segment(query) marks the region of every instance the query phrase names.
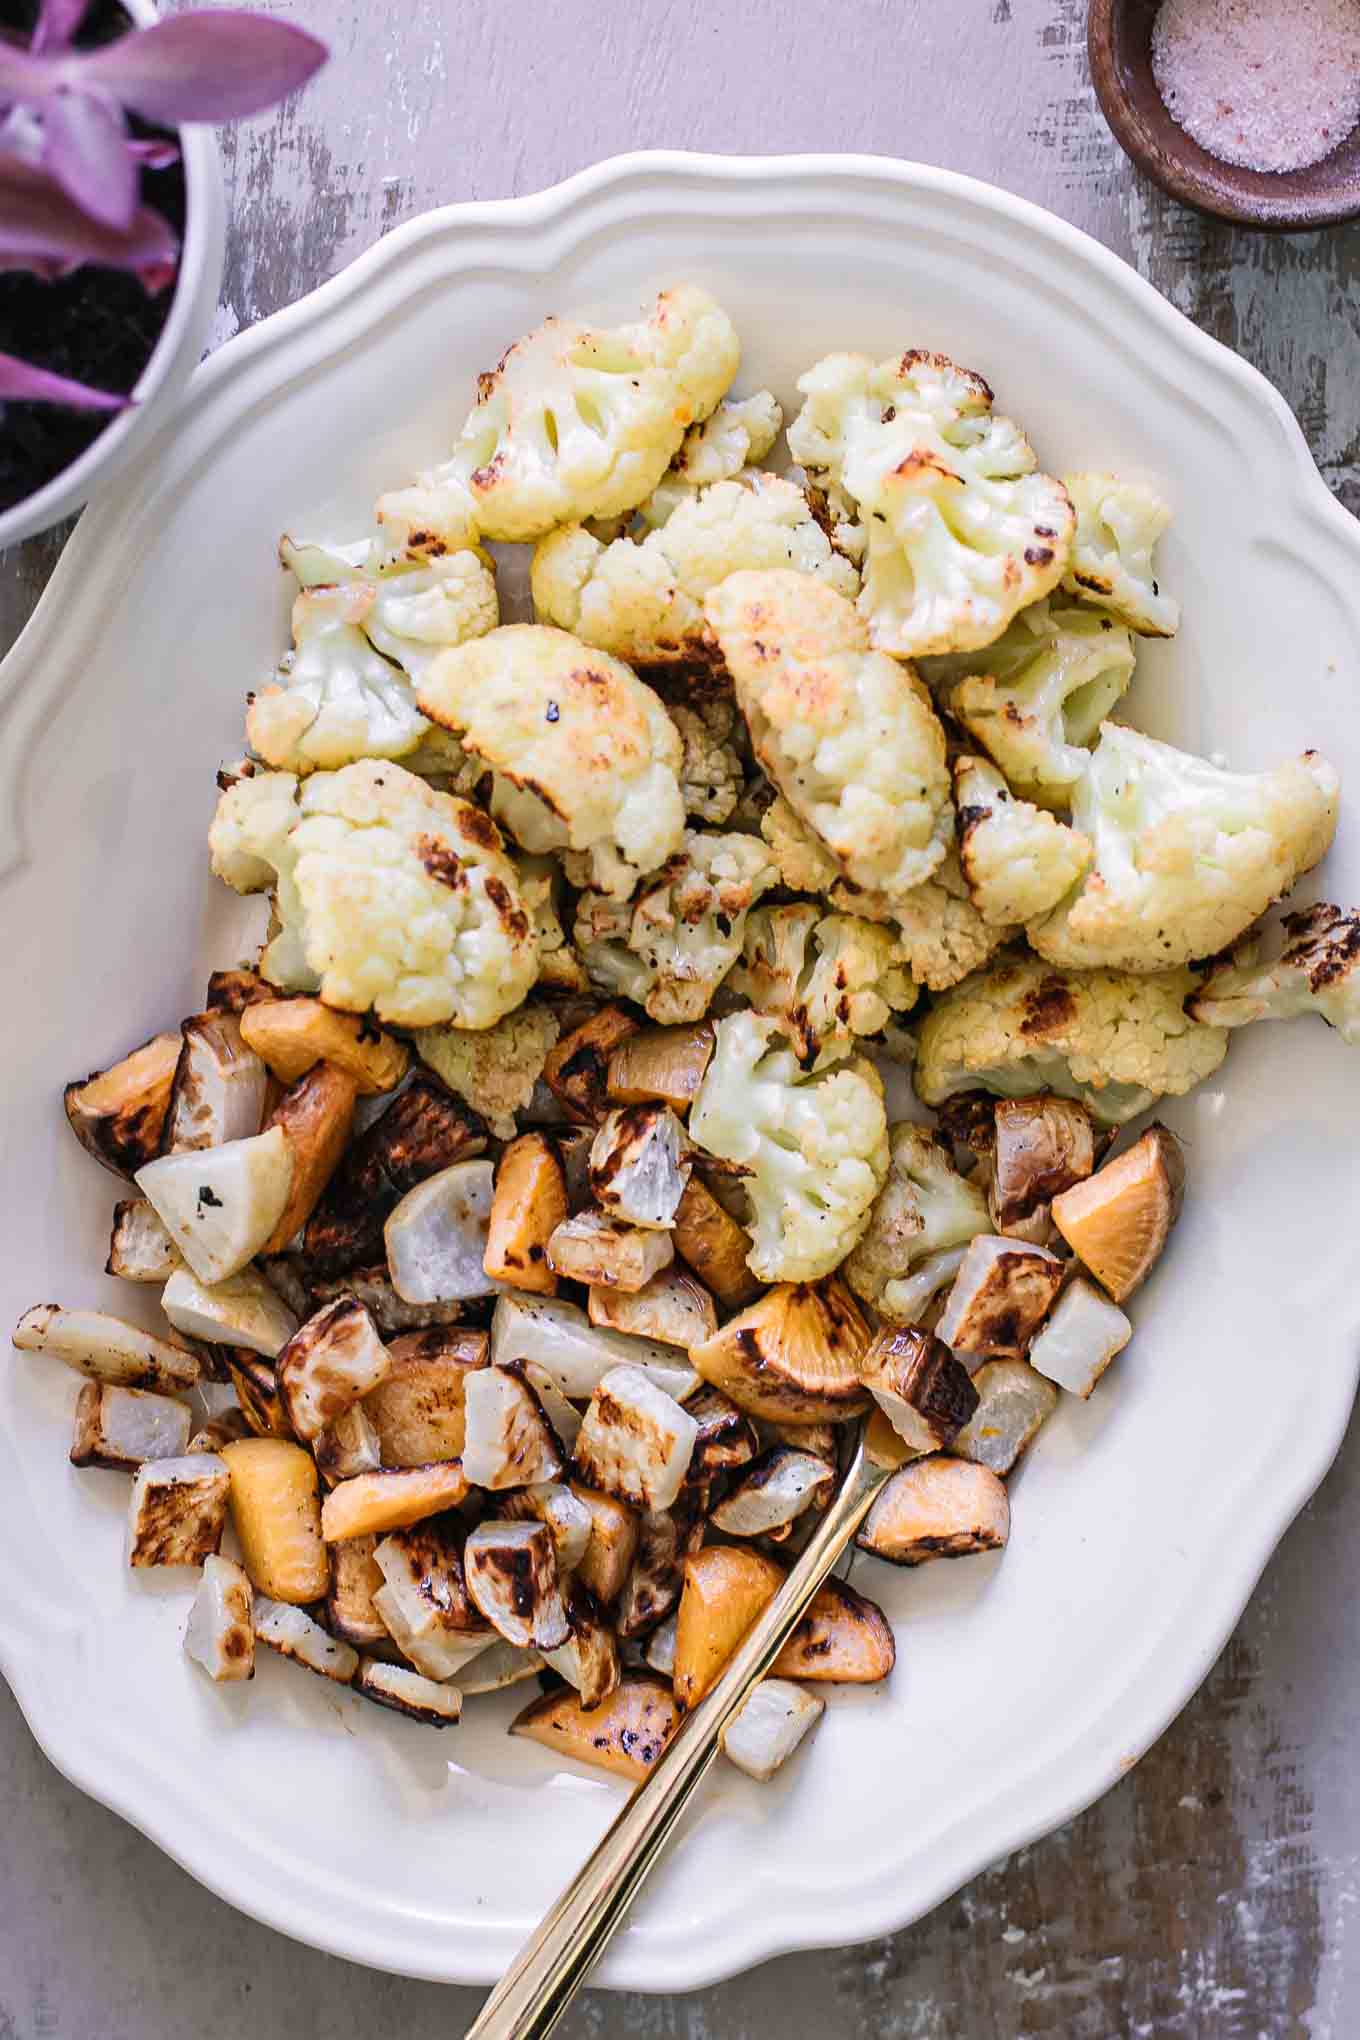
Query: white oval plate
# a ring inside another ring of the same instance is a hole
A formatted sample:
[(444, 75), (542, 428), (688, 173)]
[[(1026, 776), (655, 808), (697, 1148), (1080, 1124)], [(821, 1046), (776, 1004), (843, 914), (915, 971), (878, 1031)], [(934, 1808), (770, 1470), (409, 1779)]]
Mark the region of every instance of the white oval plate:
[[(405, 226), (314, 296), (228, 345), (199, 375), (190, 407), (111, 499), (86, 514), (3, 677), (4, 951), (7, 957), (4, 1313), (50, 1298), (129, 1309), (129, 1288), (100, 1276), (116, 1185), (82, 1155), (61, 1122), (60, 1085), (189, 1011), (239, 936), (234, 904), (208, 881), (204, 844), (216, 766), (240, 747), (242, 698), (284, 643), (287, 593), (273, 556), (279, 532), (342, 538), (363, 529), (372, 497), (447, 446), (477, 371), (547, 312), (626, 317), (661, 283), (692, 276), (717, 291), (745, 337), (744, 387), (770, 382), (787, 401), (800, 370), (828, 349), (945, 349), (986, 374), (1053, 468), (1106, 465), (1158, 479), (1177, 511), (1163, 569), (1186, 607), (1181, 639), (1142, 652), (1134, 716), (1158, 734), (1252, 767), (1316, 744), (1359, 784), (1355, 674), (1360, 668), (1360, 529), (1330, 499), (1281, 398), (1096, 244), (1032, 206), (944, 172), (867, 158), (729, 160), (654, 155), (615, 160), (535, 198), (451, 208)], [(1191, 1195), (1166, 1263), (1136, 1303), (1137, 1338), (1088, 1405), (1066, 1400), (1016, 1483), (1014, 1538), (1006, 1556), (904, 1573), (862, 1561), (859, 1576), (896, 1620), (900, 1665), (884, 1690), (842, 1694), (806, 1750), (771, 1787), (717, 1776), (608, 1957), (603, 1982), (658, 1991), (695, 1987), (783, 1950), (879, 1935), (919, 1916), (989, 1862), (1076, 1813), (1116, 1781), (1186, 1702), (1229, 1634), (1275, 1541), (1323, 1474), (1342, 1436), (1356, 1383), (1360, 1150), (1353, 1133), (1360, 1062), (1317, 1022), (1239, 1039), (1219, 1081), (1168, 1114), (1188, 1142)], [(53, 1761), (234, 1904), (310, 1943), (392, 1971), (465, 1982), (491, 1979), (609, 1822), (622, 1788), (502, 1735), (518, 1696), (474, 1703), (459, 1730), (432, 1734), (272, 1660), (245, 1693), (213, 1690), (180, 1653), (186, 1594), (121, 1566), (123, 1478), (67, 1468), (72, 1377), (16, 1354), (0, 1389), (1, 1664)], [(1355, 829), (1346, 821), (1320, 885), (1345, 900), (1360, 898)]]

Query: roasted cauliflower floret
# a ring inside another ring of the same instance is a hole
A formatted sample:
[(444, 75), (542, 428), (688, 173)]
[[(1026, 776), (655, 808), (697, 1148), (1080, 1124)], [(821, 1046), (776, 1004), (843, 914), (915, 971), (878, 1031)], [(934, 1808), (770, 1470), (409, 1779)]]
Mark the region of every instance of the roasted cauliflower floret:
[(1073, 800), (1073, 822), (1094, 844), (1093, 865), (1077, 891), (1028, 931), (1031, 944), (1046, 960), (1076, 968), (1103, 965), (1135, 971), (1167, 968), (1221, 952), (1325, 854), (1334, 833), (1340, 785), (1333, 767), (1312, 751), (1262, 774), (1232, 772), (1122, 726), (1107, 723)]
[(492, 1133), (499, 1139), (512, 1139), (517, 1129), (514, 1115), (529, 1104), (537, 1081), (559, 1033), (559, 1021), (548, 1007), (527, 1003), (502, 1017), (494, 1026), (478, 1032), (448, 1025), (419, 1029), (415, 1036), (416, 1051), (451, 1091), (485, 1119)]
[(1136, 656), (1130, 632), (1107, 617), (1072, 609), (1058, 610), (1045, 603), (1023, 613), (980, 659), (953, 657), (924, 661), (923, 672), (954, 718), (992, 758), (1016, 793), (1047, 807), (1066, 808), (1089, 763), (1087, 749), (1131, 681)]
[[(325, 1003), (350, 1012), (374, 1011), (381, 1020), (414, 1028), (451, 1020), (463, 1028), (485, 1029), (521, 1002), (538, 972), (536, 944), (511, 861), (491, 819), (467, 802), (433, 790), (397, 765), (366, 760), (298, 782), (289, 775), (263, 774), (239, 781), (223, 795), (209, 836), (214, 871), (238, 891), (256, 891), (276, 880), (276, 913), (282, 927), (261, 956), (261, 972), (277, 985), (318, 990)], [(291, 825), (284, 827), (289, 800), (294, 805)]]
[(1204, 1023), (1229, 1029), (1261, 1020), (1280, 1020), (1314, 1012), (1332, 1026), (1349, 1045), (1360, 1045), (1360, 912), (1322, 902), (1282, 920), (1286, 943), (1273, 963), (1262, 958), (1260, 939), (1249, 940), (1214, 968), (1187, 1006), (1191, 1016)]
[(1013, 927), (1051, 910), (1076, 883), (1091, 860), (1091, 841), (1049, 812), (1013, 795), (996, 767), (981, 759), (965, 755), (954, 762), (954, 786), (961, 867), (972, 899), (984, 922), (993, 927)]
[(558, 862), (554, 857), (522, 855), (518, 861), (519, 888), (531, 921), (539, 957), (538, 986), (552, 992), (587, 992), (590, 986), (586, 973), (567, 936), (561, 918), (564, 879)]
[(802, 489), (787, 479), (756, 471), (691, 492), (661, 525), (638, 540), (625, 535), (604, 546), (581, 526), (558, 530), (539, 543), (533, 558), (532, 591), (537, 615), (640, 667), (678, 662), (712, 665), (717, 659), (701, 605), (707, 592), (736, 570), (792, 569), (816, 576), (850, 596), (858, 592), (859, 576), (851, 562), (833, 550)]
[(1062, 483), (1037, 471), (1036, 455), (1016, 424), (992, 413), (993, 394), (982, 378), (938, 355), (914, 351), (876, 365), (860, 355), (829, 355), (799, 380), (806, 402), (789, 431), (789, 449), (814, 481), (857, 506), (865, 536), (864, 585), (858, 602), (877, 648), (905, 656), (985, 646), (1001, 633), (1017, 611), (1056, 587), (1068, 563), (1076, 517)]
[(616, 328), (595, 328), (552, 318), (510, 347), (494, 371), (479, 377), (476, 401), (446, 462), (419, 475), (412, 486), (380, 497), (376, 517), (394, 548), (435, 556), (483, 539), (517, 541), (539, 539), (558, 524), (615, 517), (634, 509), (660, 481), (691, 425), (709, 416), (728, 387), (739, 363), (739, 343), (729, 318), (703, 289), (683, 284), (659, 295), (646, 320)]
[(1143, 976), (1108, 970), (1068, 973), (1029, 958), (1001, 960), (938, 998), (920, 1026), (914, 1080), (919, 1097), (935, 1107), (956, 1093), (983, 1088), (1006, 1098), (1048, 1091), (1084, 1102), (1102, 1125), (1118, 1125), (1136, 1116), (1165, 1095), (1180, 1096), (1214, 1073), (1227, 1053), (1228, 1035), (1222, 1028), (1199, 1024), (1186, 1014), (1183, 1003), (1197, 982), (1186, 970)]
[(603, 989), (639, 1002), (653, 1019), (670, 1024), (702, 1019), (717, 989), (741, 953), (748, 911), (778, 877), (765, 846), (752, 836), (686, 830), (683, 849), (633, 901), (619, 902), (601, 894), (585, 893), (579, 903), (574, 938), (590, 977)]
[(750, 1267), (761, 1281), (813, 1281), (835, 1269), (864, 1232), (873, 1201), (887, 1175), (889, 1156), (882, 1084), (872, 1065), (858, 1058), (809, 1075), (774, 1021), (743, 1011), (719, 1022), (714, 1054), (690, 1113), (691, 1137), (715, 1156), (744, 1165), (750, 1172), (744, 1180), (752, 1212)]
[(737, 714), (733, 702), (717, 696), (688, 705), (670, 704), (667, 710), (681, 738), (684, 753), (679, 777), (686, 815), (710, 823), (725, 823), (733, 814), (744, 791), (745, 769), (737, 744)]
[(848, 914), (828, 914), (811, 904), (756, 909), (746, 924), (742, 960), (728, 978), (728, 988), (760, 1014), (778, 1021), (805, 1066), (839, 1055), (854, 1037), (878, 1034), (894, 1013), (909, 1011), (919, 995), (909, 973), (901, 963), (891, 929)]
[(301, 773), (339, 767), (363, 757), (394, 758), (411, 755), (430, 732), (430, 724), (417, 709), (412, 681), (441, 650), (493, 628), (498, 616), (495, 582), (490, 568), (476, 552), (464, 551), (425, 565), (407, 561), (381, 562), (372, 543), (341, 549), (295, 545), (285, 537), (279, 551), (301, 586), (291, 615), (294, 646), (281, 662), (275, 679), (252, 695), (247, 715), (247, 737), (253, 752), (272, 767)]
[(746, 468), (756, 466), (771, 450), (783, 426), (783, 410), (770, 392), (762, 391), (742, 400), (724, 398), (706, 420), (689, 428), (665, 476), (637, 512), (644, 523), (653, 527), (663, 524), (676, 508), (699, 489), (740, 475)]
[(1151, 555), (1171, 520), (1171, 511), (1151, 488), (1107, 474), (1086, 472), (1065, 476), (1065, 484), (1076, 512), (1077, 522), (1070, 562), (1062, 584), (1067, 591), (1113, 614), (1139, 634), (1158, 637), (1174, 636), (1179, 626), (1179, 603), (1160, 592)]
[(907, 1121), (889, 1128), (890, 1172), (872, 1208), (868, 1228), (841, 1270), (846, 1283), (882, 1317), (897, 1322), (914, 1322), (923, 1301), (922, 1285), (909, 1280), (913, 1270), (930, 1257), (965, 1245), (974, 1237), (992, 1230), (987, 1201), (980, 1188), (956, 1171), (948, 1151), (923, 1127)]
[(781, 570), (733, 574), (707, 596), (704, 609), (730, 672), (756, 756), (798, 816), (814, 830), (853, 883), (897, 896), (929, 877), (944, 857), (954, 829), (945, 737), (925, 687), (910, 668), (868, 646), (865, 624), (846, 597), (812, 576)]
[(679, 849), (685, 817), (678, 778), (683, 752), (680, 737), (658, 698), (623, 663), (561, 631), (533, 625), (510, 625), (444, 654), (421, 680), (416, 698), (424, 714), (459, 738), (465, 750), (483, 760), (493, 773), (491, 811), (523, 848), (537, 854), (553, 851), (583, 852), (589, 883), (613, 897), (626, 898), (641, 875), (655, 870)]

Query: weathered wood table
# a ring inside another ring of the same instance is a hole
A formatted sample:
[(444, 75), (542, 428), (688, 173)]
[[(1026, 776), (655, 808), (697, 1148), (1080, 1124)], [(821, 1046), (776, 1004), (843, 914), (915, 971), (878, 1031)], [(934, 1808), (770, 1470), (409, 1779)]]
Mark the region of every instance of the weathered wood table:
[[(1360, 509), (1360, 229), (1274, 242), (1201, 223), (1140, 182), (1112, 142), (1088, 86), (1080, 0), (745, 0), (506, 0), (485, 9), (465, 0), (271, 0), (275, 8), (330, 36), (334, 62), (301, 102), (227, 140), (232, 227), (218, 339), (295, 300), (397, 222), (441, 201), (533, 191), (606, 154), (648, 145), (749, 152), (843, 148), (917, 157), (996, 181), (1053, 209), (1110, 244), (1208, 330), (1263, 368), (1298, 412), (1326, 479), (1346, 503)], [(986, 1874), (913, 1930), (863, 1946), (793, 1958), (684, 1999), (585, 1997), (563, 2028), (569, 2035), (802, 2040), (1011, 2040), (1051, 2034), (1064, 2040), (1345, 2039), (1360, 2032), (1360, 1954), (1351, 1938), (1360, 1891), (1360, 1787), (1352, 1755), (1359, 1729), (1360, 1622), (1349, 1587), (1360, 1561), (1360, 1442), (1353, 1436), (1321, 1492), (1284, 1541), (1234, 1639), (1185, 1715), (1115, 1792), (1072, 1825)], [(111, 1814), (87, 1801), (47, 1766), (0, 1686), (0, 2040), (296, 2040), (358, 2033), (445, 2040), (464, 2029), (479, 1995), (382, 1977), (302, 1949), (227, 1910)], [(0, 640), (7, 646), (38, 597), (61, 535), (7, 558), (0, 580)]]

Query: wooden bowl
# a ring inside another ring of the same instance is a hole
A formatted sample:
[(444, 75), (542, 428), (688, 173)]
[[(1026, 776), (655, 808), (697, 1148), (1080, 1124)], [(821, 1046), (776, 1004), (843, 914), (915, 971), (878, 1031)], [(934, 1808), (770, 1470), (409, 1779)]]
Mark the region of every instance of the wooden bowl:
[(1212, 216), (1266, 231), (1293, 232), (1333, 225), (1360, 215), (1360, 127), (1353, 131), (1329, 156), (1309, 167), (1287, 172), (1263, 172), (1221, 162), (1192, 139), (1173, 119), (1161, 97), (1151, 70), (1151, 33), (1160, 0), (1091, 0), (1088, 22), (1089, 53), (1094, 86), (1109, 125), (1124, 150), (1150, 178), (1176, 199)]

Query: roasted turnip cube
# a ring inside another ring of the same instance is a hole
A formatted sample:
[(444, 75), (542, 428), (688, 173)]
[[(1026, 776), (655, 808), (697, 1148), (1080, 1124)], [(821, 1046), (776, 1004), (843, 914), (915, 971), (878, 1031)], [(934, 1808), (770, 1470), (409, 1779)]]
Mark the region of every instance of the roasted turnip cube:
[(112, 1171), (128, 1177), (159, 1151), (174, 1076), (182, 1044), (179, 1033), (166, 1033), (153, 1038), (117, 1063), (65, 1088), (64, 1101), (69, 1124), (86, 1151)]
[(941, 1340), (918, 1328), (887, 1326), (879, 1331), (863, 1361), (865, 1385), (904, 1441), (916, 1450), (928, 1453), (949, 1442), (977, 1409), (978, 1397), (965, 1367)]
[(108, 1383), (89, 1381), (82, 1386), (77, 1402), (70, 1460), (77, 1467), (96, 1466), (135, 1473), (142, 1462), (182, 1458), (188, 1448), (192, 1419), (188, 1406), (165, 1396)]
[(240, 1348), (232, 1350), (225, 1360), (227, 1375), (236, 1393), (243, 1417), (250, 1431), (256, 1436), (289, 1439), (293, 1435), (284, 1406), (273, 1364), (260, 1356)]
[(677, 1617), (674, 1613), (662, 1623), (647, 1640), (644, 1656), (644, 1661), (649, 1668), (668, 1678), (673, 1678), (676, 1651)]
[(49, 1304), (32, 1307), (18, 1322), (12, 1340), (19, 1350), (44, 1352), (95, 1380), (154, 1390), (180, 1390), (193, 1385), (201, 1375), (199, 1356), (184, 1346), (151, 1336), (140, 1328), (95, 1311), (68, 1311)]
[(576, 1567), (582, 1580), (603, 1603), (613, 1602), (623, 1590), (637, 1554), (640, 1534), (639, 1515), (627, 1504), (573, 1480), (569, 1491), (590, 1514), (591, 1530), (586, 1550)]
[(788, 1680), (767, 1677), (756, 1686), (723, 1732), (722, 1747), (726, 1757), (755, 1780), (766, 1783), (788, 1758), (825, 1711), (825, 1702)]
[(491, 1358), (497, 1366), (525, 1360), (545, 1368), (565, 1396), (586, 1401), (611, 1367), (628, 1364), (640, 1367), (659, 1387), (682, 1401), (699, 1385), (697, 1371), (672, 1347), (592, 1326), (582, 1309), (562, 1299), (503, 1294), (496, 1303), (491, 1332)]
[(564, 1469), (562, 1451), (538, 1397), (516, 1370), (494, 1366), (471, 1372), (465, 1385), (465, 1438), (462, 1456), (463, 1470), (471, 1484), (492, 1490), (525, 1487), (556, 1479)]
[(282, 1127), (275, 1126), (266, 1132), (211, 1148), (160, 1157), (144, 1165), (136, 1175), (138, 1187), (154, 1206), (182, 1255), (202, 1282), (210, 1285), (224, 1281), (251, 1261), (269, 1239), (288, 1201), (294, 1165), (292, 1152)]
[(594, 1521), (590, 1508), (568, 1487), (557, 1481), (548, 1482), (503, 1493), (497, 1500), (497, 1513), (505, 1519), (543, 1522), (552, 1534), (559, 1570), (563, 1574), (575, 1571), (582, 1563), (592, 1538)]
[(391, 1360), (365, 1307), (353, 1298), (345, 1298), (325, 1306), (299, 1328), (277, 1358), (278, 1385), (294, 1432), (305, 1441), (315, 1439), (356, 1401), (376, 1388), (390, 1371)]
[(609, 1215), (636, 1227), (670, 1229), (691, 1171), (684, 1132), (674, 1113), (662, 1103), (642, 1103), (622, 1106), (608, 1113), (595, 1136), (590, 1155), (590, 1183), (596, 1201)]
[(1022, 1358), (1057, 1294), (1066, 1270), (1059, 1258), (1042, 1247), (995, 1235), (979, 1235), (970, 1242), (936, 1329), (939, 1338), (957, 1354), (979, 1357)]
[(750, 1537), (767, 1535), (793, 1522), (805, 1509), (828, 1500), (834, 1483), (834, 1470), (821, 1456), (781, 1445), (764, 1455), (745, 1471), (728, 1494), (711, 1512), (712, 1525), (731, 1536)]
[(641, 1337), (687, 1350), (713, 1337), (719, 1325), (714, 1301), (698, 1278), (675, 1262), (656, 1275), (640, 1290), (632, 1293), (596, 1285), (590, 1289), (588, 1310), (591, 1324), (627, 1335)]
[(378, 1434), (362, 1403), (357, 1401), (312, 1441), (312, 1451), (320, 1474), (328, 1487), (361, 1474), (378, 1471), (383, 1464)]
[(373, 1556), (379, 1539), (373, 1534), (330, 1546), (330, 1583), (326, 1598), (326, 1625), (330, 1633), (358, 1646), (369, 1646), (386, 1642), (389, 1632), (374, 1604), (374, 1594), (384, 1586), (383, 1575)]
[(348, 1644), (331, 1637), (303, 1608), (257, 1596), (253, 1608), (253, 1622), (256, 1639), (312, 1671), (343, 1685), (352, 1681), (359, 1667), (358, 1653)]
[(135, 1568), (159, 1566), (200, 1565), (206, 1557), (218, 1551), (226, 1518), (229, 1483), (228, 1466), (223, 1458), (202, 1453), (144, 1462), (134, 1478), (129, 1509), (129, 1564)]
[(759, 1440), (753, 1421), (721, 1390), (705, 1386), (685, 1404), (698, 1426), (698, 1433), (687, 1471), (687, 1481), (694, 1482), (750, 1464), (759, 1452)]
[(387, 1259), (394, 1287), (405, 1301), (418, 1304), (467, 1300), (494, 1293), (497, 1284), (484, 1270), (493, 1193), (493, 1164), (487, 1160), (461, 1161), (416, 1185), (400, 1201), (385, 1222), (384, 1235)]
[(378, 1433), (383, 1466), (398, 1468), (454, 1459), (462, 1453), (465, 1434), (465, 1388), (470, 1372), (488, 1365), (488, 1341), (486, 1333), (434, 1327), (404, 1334), (387, 1345), (391, 1370), (363, 1404)]
[(1057, 1389), (1031, 1366), (1023, 1362), (997, 1360), (983, 1364), (972, 1379), (979, 1398), (976, 1411), (946, 1448), (953, 1455), (976, 1462), (999, 1476), (1007, 1475), (1059, 1402)]
[(184, 1636), (184, 1650), (216, 1683), (246, 1681), (254, 1676), (254, 1637), (251, 1585), (242, 1567), (236, 1562), (211, 1553), (204, 1559), (202, 1577), (194, 1598)]
[(673, 1259), (674, 1250), (669, 1233), (631, 1226), (594, 1209), (580, 1212), (557, 1227), (548, 1241), (547, 1260), (554, 1273), (585, 1284), (615, 1287), (626, 1292), (638, 1292)]
[(566, 1609), (571, 1633), (562, 1645), (544, 1652), (547, 1664), (579, 1692), (584, 1710), (598, 1707), (620, 1683), (619, 1653), (614, 1632), (594, 1596), (576, 1580), (567, 1588)]
[(322, 1534), (326, 1543), (407, 1527), (462, 1502), (469, 1487), (460, 1463), (451, 1462), (364, 1474), (342, 1481), (326, 1497), (321, 1511)]
[(188, 1267), (181, 1265), (167, 1279), (160, 1302), (167, 1318), (177, 1330), (201, 1340), (251, 1350), (273, 1361), (297, 1331), (297, 1319), (262, 1274), (252, 1266), (214, 1286), (203, 1285)]
[(687, 1488), (678, 1503), (668, 1510), (646, 1511), (640, 1515), (636, 1556), (618, 1598), (616, 1626), (621, 1637), (634, 1638), (645, 1635), (676, 1608), (684, 1582), (684, 1560), (702, 1546), (705, 1528), (706, 1488)]
[(221, 1010), (192, 1017), (182, 1024), (182, 1039), (162, 1139), (163, 1152), (170, 1154), (216, 1147), (259, 1134), (264, 1115), (269, 1074), (259, 1055), (243, 1041), (239, 1018)]
[(164, 1283), (182, 1264), (182, 1259), (163, 1223), (148, 1200), (137, 1197), (116, 1204), (106, 1272), (126, 1280), (147, 1283)]
[(594, 1392), (575, 1447), (576, 1470), (584, 1483), (650, 1510), (667, 1509), (675, 1502), (686, 1474), (700, 1428), (693, 1417), (637, 1367), (627, 1366), (611, 1368)]
[(961, 1459), (936, 1455), (910, 1463), (892, 1476), (874, 1503), (856, 1540), (861, 1549), (902, 1566), (915, 1566), (936, 1558), (954, 1558), (1004, 1546), (1009, 1536), (1010, 1510), (1005, 1486), (997, 1476), (984, 1467)]
[(365, 1658), (360, 1661), (355, 1687), (367, 1698), (429, 1726), (442, 1729), (459, 1721), (462, 1707), (462, 1695), (457, 1689), (437, 1682), (411, 1669)]
[(538, 1523), (486, 1521), (469, 1534), (463, 1554), (468, 1592), (478, 1609), (507, 1642), (547, 1652), (567, 1641), (569, 1628), (561, 1592), (552, 1537), (546, 1526)]
[(1078, 1396), (1089, 1397), (1104, 1370), (1132, 1337), (1132, 1326), (1126, 1314), (1083, 1275), (1073, 1278), (1029, 1351), (1030, 1364), (1038, 1373)]
[(470, 1597), (457, 1534), (443, 1518), (384, 1538), (372, 1553), (384, 1583), (373, 1594), (374, 1605), (402, 1652), (428, 1677), (445, 1679), (470, 1657), (469, 1644), (490, 1642), (490, 1629)]
[(464, 1695), (473, 1696), (494, 1692), (534, 1676), (544, 1665), (541, 1652), (515, 1647), (493, 1633), (493, 1641), (479, 1649), (448, 1683)]

